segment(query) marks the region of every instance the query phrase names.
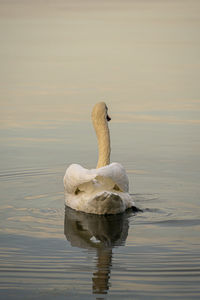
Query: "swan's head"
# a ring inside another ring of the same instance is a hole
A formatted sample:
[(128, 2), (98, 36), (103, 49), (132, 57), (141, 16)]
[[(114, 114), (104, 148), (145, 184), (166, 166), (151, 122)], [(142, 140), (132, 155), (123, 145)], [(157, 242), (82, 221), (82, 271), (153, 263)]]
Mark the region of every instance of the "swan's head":
[(94, 107), (92, 111), (92, 118), (94, 122), (97, 121), (97, 122), (101, 122), (110, 121), (111, 119), (109, 115), (108, 114), (108, 110), (107, 106), (104, 102), (101, 102), (97, 103)]

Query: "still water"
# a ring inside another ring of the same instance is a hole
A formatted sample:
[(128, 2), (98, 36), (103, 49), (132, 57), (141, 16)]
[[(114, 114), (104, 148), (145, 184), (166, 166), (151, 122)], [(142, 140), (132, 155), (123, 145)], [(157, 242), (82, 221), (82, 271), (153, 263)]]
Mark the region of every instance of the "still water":
[[(1, 166), (0, 181), (0, 299), (103, 299), (200, 299), (200, 156), (199, 122), (200, 102), (199, 82), (200, 74), (200, 6), (198, 1), (89, 1), (32, 1), (18, 0), (14, 1), (0, 1), (1, 60), (0, 115)], [(63, 176), (68, 165), (75, 162), (89, 168), (95, 167), (97, 159), (97, 145), (90, 119), (90, 113), (93, 105), (100, 100), (106, 101), (112, 120), (109, 124), (111, 133), (112, 160), (122, 163), (127, 171), (130, 184), (130, 192), (137, 206), (144, 211), (136, 213), (131, 211), (116, 216), (96, 216), (76, 212), (64, 206)]]

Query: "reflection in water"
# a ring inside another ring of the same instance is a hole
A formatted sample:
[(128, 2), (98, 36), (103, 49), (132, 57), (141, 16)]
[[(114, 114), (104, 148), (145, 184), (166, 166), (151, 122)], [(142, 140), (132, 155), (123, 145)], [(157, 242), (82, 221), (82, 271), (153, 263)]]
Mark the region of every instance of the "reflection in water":
[(82, 248), (91, 249), (96, 249), (97, 257), (97, 264), (96, 266), (97, 270), (93, 274), (93, 294), (106, 294), (109, 288), (109, 281), (112, 264), (112, 247), (119, 246), (124, 244), (128, 234), (129, 225), (128, 218), (131, 212), (126, 212), (122, 214), (102, 216), (84, 213), (73, 210), (66, 206), (65, 213), (65, 219), (64, 230), (67, 240), (70, 241), (71, 245)]

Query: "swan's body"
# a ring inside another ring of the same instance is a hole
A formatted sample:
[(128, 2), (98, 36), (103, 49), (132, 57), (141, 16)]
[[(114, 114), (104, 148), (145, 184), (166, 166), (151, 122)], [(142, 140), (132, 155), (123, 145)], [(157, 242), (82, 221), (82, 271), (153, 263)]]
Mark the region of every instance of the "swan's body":
[(123, 212), (128, 208), (134, 206), (134, 202), (128, 192), (129, 186), (128, 178), (122, 165), (118, 163), (110, 163), (110, 137), (107, 123), (110, 119), (107, 113), (107, 108), (104, 102), (100, 102), (95, 105), (92, 114), (93, 124), (97, 135), (99, 152), (99, 158), (96, 170), (94, 169), (88, 170), (77, 164), (73, 164), (69, 166), (64, 177), (65, 197), (66, 205), (76, 210), (88, 213), (101, 214), (114, 214)]

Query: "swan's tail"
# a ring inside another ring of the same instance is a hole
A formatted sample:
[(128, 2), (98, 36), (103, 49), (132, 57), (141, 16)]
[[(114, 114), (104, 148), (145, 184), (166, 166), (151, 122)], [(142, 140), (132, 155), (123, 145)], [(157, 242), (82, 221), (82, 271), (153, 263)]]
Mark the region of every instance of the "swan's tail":
[(77, 198), (75, 195), (69, 194), (66, 193), (65, 197), (65, 201), (66, 205), (76, 210), (82, 211), (88, 213), (92, 213), (101, 215), (106, 214), (114, 214), (123, 212), (128, 208), (129, 208), (135, 205), (134, 204), (133, 200), (129, 194), (128, 193), (118, 192), (103, 191), (89, 196), (85, 193), (84, 192), (79, 194), (79, 199), (77, 202)]
[(124, 204), (119, 194), (105, 191), (101, 193), (100, 193), (95, 196), (91, 202), (91, 206), (95, 206), (94, 207), (99, 214), (114, 214), (117, 212), (123, 212), (124, 210)]

